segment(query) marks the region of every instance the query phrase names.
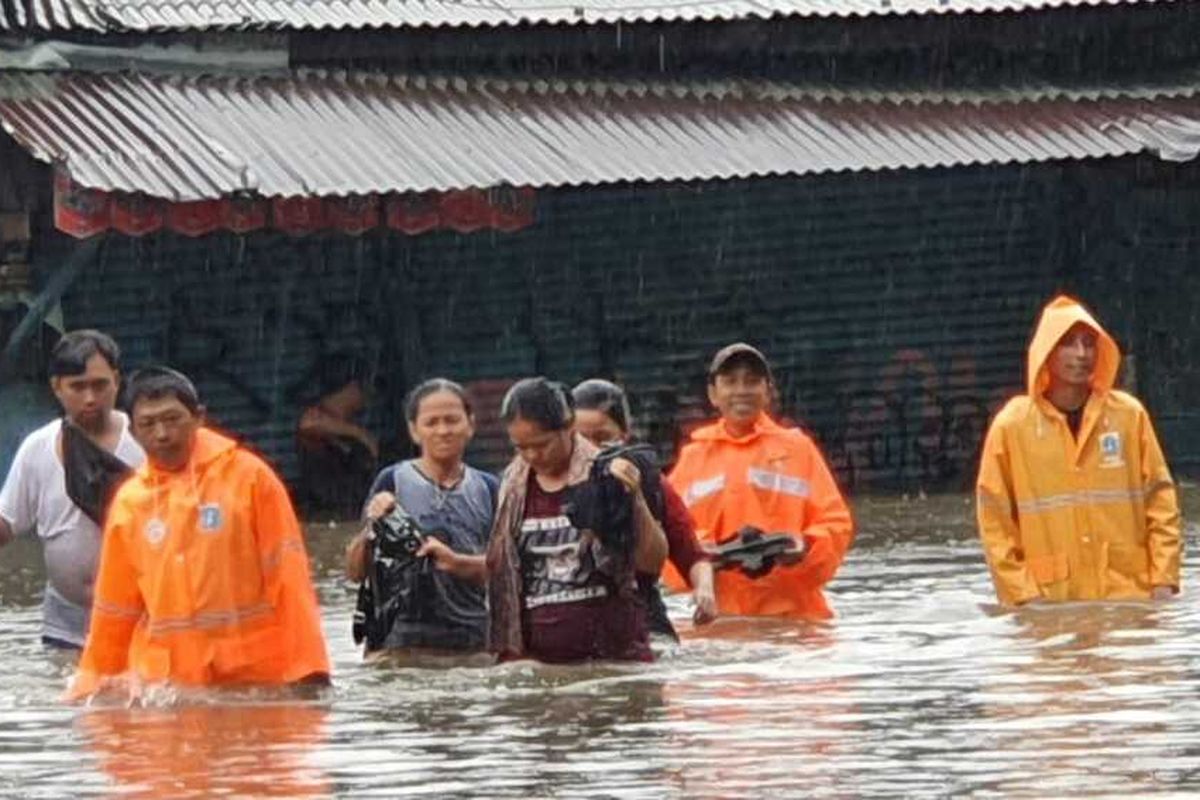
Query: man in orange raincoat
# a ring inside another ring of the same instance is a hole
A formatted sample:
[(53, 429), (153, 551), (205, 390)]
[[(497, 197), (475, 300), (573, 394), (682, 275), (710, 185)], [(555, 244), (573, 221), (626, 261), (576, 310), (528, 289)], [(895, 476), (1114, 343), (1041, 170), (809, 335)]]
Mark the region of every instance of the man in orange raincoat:
[(192, 383), (179, 372), (156, 366), (133, 375), (127, 390), (134, 434), (149, 459), (117, 492), (108, 514), (94, 595), (92, 624), (69, 696), (88, 696), (116, 676), (127, 678), (134, 692), (140, 684), (166, 682), (182, 685), (241, 685), (327, 682), (330, 670), (302, 534), (284, 486), (264, 462), (229, 439), (203, 426), (204, 413)]
[[(708, 397), (722, 418), (694, 432), (668, 479), (681, 495), (695, 521), (697, 536), (708, 545), (725, 543), (747, 525), (768, 533), (786, 532), (801, 540), (807, 551), (799, 563), (777, 565), (766, 574), (755, 578), (734, 570), (717, 572), (715, 589), (721, 614), (823, 619), (833, 616), (820, 588), (833, 577), (854, 538), (851, 513), (817, 445), (800, 430), (780, 426), (767, 414), (773, 395), (773, 376), (764, 354), (748, 344), (738, 343), (725, 347), (714, 356), (708, 374)], [(668, 564), (662, 577), (671, 588), (684, 591), (686, 583)]]
[(1028, 352), (1027, 393), (1011, 399), (995, 417), (986, 437), (977, 486), (977, 518), (984, 549), (1000, 602), (1012, 606), (1038, 601), (1168, 598), (1178, 591), (1181, 553), (1180, 514), (1174, 485), (1147, 412), (1137, 399), (1113, 388), (1121, 360), (1117, 344), (1077, 300), (1060, 295), (1044, 308)]

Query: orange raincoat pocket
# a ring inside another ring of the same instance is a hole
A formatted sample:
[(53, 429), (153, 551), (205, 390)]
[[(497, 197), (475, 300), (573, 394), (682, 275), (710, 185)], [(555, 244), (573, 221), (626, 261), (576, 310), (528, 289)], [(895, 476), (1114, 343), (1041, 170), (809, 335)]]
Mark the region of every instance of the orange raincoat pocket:
[(1145, 579), (1149, 572), (1149, 556), (1145, 550), (1134, 547), (1114, 547), (1110, 544), (1107, 550), (1108, 566), (1111, 570), (1141, 581)]
[(212, 669), (218, 680), (223, 682), (258, 681), (274, 679), (283, 672), (284, 648), (284, 638), (278, 625), (267, 625), (254, 631), (240, 632), (234, 636), (226, 636), (214, 643)]
[(134, 656), (134, 671), (141, 680), (149, 683), (166, 682), (171, 676), (171, 654), (168, 647), (148, 642)]
[(1059, 553), (1029, 559), (1029, 568), (1036, 582), (1040, 585), (1045, 585), (1067, 580), (1070, 575), (1069, 563), (1066, 554)]
[(1134, 546), (1113, 547), (1111, 543), (1106, 548), (1106, 570), (1104, 574), (1106, 594), (1112, 597), (1147, 597), (1151, 591), (1149, 554), (1145, 549)]

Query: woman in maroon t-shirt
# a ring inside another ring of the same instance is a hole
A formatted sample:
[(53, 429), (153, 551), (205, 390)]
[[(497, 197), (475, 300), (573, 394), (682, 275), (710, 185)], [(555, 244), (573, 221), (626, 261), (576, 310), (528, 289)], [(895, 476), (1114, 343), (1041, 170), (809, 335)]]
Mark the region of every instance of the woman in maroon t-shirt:
[[(694, 622), (700, 625), (713, 621), (717, 615), (712, 566), (705, 551), (695, 536), (694, 526), (683, 500), (666, 480), (661, 480), (662, 509), (652, 508), (662, 525), (668, 542), (668, 556), (680, 575), (685, 576), (692, 588), (695, 605)], [(576, 431), (599, 447), (629, 441), (631, 420), (628, 401), (624, 391), (614, 383), (600, 379), (591, 379), (578, 384), (572, 391), (576, 416)], [(658, 573), (639, 573), (637, 577), (640, 596), (646, 610), (648, 626), (652, 634), (662, 634), (677, 640), (677, 635), (667, 615), (658, 586)]]
[(632, 553), (620, 553), (604, 544), (602, 535), (576, 529), (564, 511), (569, 487), (586, 480), (598, 449), (573, 431), (574, 411), (566, 388), (538, 377), (516, 383), (502, 402), (501, 415), (518, 455), (505, 471), (488, 556), (489, 598), (492, 617), (491, 644), (501, 658), (533, 657), (546, 662), (575, 662), (593, 659), (652, 660), (643, 608), (637, 597), (635, 572), (658, 572), (667, 554), (666, 538), (642, 496), (638, 469), (627, 459), (614, 459), (610, 472), (633, 494), (635, 531)]

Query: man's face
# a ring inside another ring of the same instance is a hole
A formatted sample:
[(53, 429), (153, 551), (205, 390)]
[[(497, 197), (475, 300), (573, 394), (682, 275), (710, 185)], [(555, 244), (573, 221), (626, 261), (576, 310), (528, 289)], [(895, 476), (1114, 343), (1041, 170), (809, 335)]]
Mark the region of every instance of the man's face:
[(119, 375), (98, 352), (87, 360), (84, 372), (78, 375), (56, 376), (51, 379), (51, 388), (68, 418), (85, 430), (95, 431), (103, 428), (115, 404), (119, 383)]
[(190, 457), (196, 434), (203, 421), (203, 413), (194, 414), (173, 394), (157, 398), (142, 398), (137, 401), (132, 411), (133, 435), (154, 465), (165, 470), (179, 470), (185, 465)]
[(752, 421), (770, 406), (770, 383), (762, 370), (751, 364), (735, 363), (717, 373), (708, 386), (708, 396), (711, 403), (720, 413), (723, 419), (736, 423), (744, 423)]
[(1097, 357), (1097, 335), (1094, 330), (1082, 323), (1076, 323), (1056, 344), (1049, 359), (1048, 366), (1052, 381), (1061, 385), (1076, 386), (1085, 386), (1090, 384), (1095, 369)]
[(559, 431), (546, 431), (537, 423), (518, 417), (508, 425), (509, 438), (518, 454), (538, 475), (559, 476), (569, 466), (572, 433), (571, 429)]

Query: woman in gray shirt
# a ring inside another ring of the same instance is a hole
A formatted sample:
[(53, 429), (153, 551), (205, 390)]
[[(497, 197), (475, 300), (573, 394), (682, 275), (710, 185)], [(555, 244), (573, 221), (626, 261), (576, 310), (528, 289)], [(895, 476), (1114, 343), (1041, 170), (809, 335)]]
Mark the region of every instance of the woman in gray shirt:
[(419, 649), (439, 651), (472, 651), (484, 649), (487, 639), (486, 594), (481, 582), (482, 563), (494, 514), (497, 478), (463, 463), (464, 452), (475, 430), (470, 401), (461, 385), (439, 377), (420, 384), (409, 395), (404, 406), (410, 437), (422, 450), (419, 458), (397, 463), (379, 473), (369, 493), (364, 512), (369, 525), (352, 540), (347, 552), (347, 575), (354, 581), (369, 579), (375, 554), (370, 539), (371, 523), (400, 507), (419, 527), (426, 538), (412, 563), (389, 572), (396, 578), (385, 585), (388, 627), (382, 643), (368, 640), (367, 649)]

